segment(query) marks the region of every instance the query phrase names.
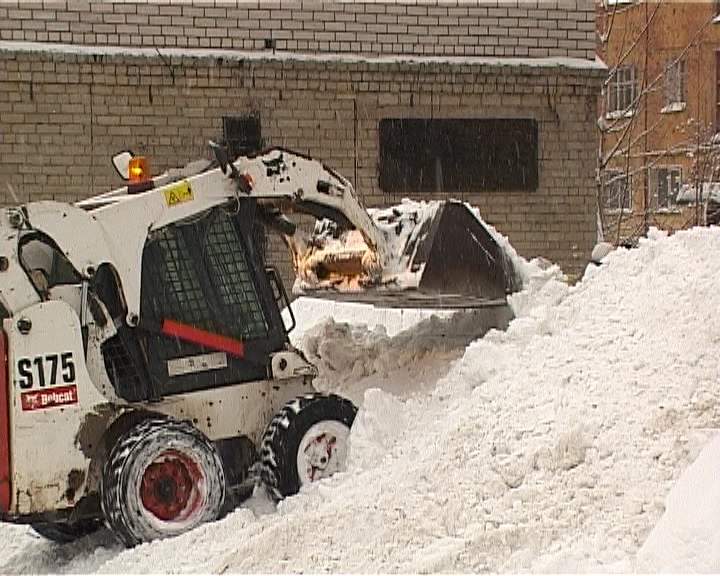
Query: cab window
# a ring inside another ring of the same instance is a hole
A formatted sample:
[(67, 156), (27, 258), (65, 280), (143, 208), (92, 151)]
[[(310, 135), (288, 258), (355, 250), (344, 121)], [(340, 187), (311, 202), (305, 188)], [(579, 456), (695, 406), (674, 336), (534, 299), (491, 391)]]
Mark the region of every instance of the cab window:
[(46, 297), (48, 290), (59, 285), (72, 285), (81, 283), (81, 277), (64, 254), (52, 243), (40, 237), (32, 237), (28, 239), (21, 239), (19, 254), (21, 264), (28, 275), (39, 294)]

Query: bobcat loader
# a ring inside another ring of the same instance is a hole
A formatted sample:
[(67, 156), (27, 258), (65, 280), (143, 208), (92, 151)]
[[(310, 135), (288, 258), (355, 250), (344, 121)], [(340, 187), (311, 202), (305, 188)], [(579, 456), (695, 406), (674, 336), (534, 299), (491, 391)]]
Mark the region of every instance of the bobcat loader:
[[(295, 324), (291, 314), (286, 327), (280, 310), (290, 304), (276, 270), (265, 265), (256, 238), (267, 228), (281, 233), (291, 250), (297, 273), (296, 292), (394, 306), (461, 307), (503, 307), (517, 283), (512, 263), (478, 218), (462, 203), (411, 204), (369, 212), (362, 207), (348, 181), (316, 160), (279, 148), (230, 162), (222, 148), (211, 144), (217, 158), (211, 166), (191, 166), (150, 178), (145, 160), (125, 152), (115, 158), (116, 167), (128, 181), (124, 187), (74, 204), (40, 201), (0, 211), (0, 356), (0, 520), (32, 525), (40, 534), (57, 541), (69, 541), (106, 524), (127, 546), (178, 534), (222, 515), (252, 482), (262, 482), (276, 501), (343, 468), (356, 409), (349, 400), (313, 391), (314, 366), (289, 344), (287, 333)], [(296, 212), (316, 217), (315, 231), (306, 235), (287, 217)]]

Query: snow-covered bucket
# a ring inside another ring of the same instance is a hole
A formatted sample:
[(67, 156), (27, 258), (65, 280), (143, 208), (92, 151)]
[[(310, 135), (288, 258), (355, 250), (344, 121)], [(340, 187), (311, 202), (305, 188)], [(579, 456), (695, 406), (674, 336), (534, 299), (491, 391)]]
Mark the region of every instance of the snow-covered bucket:
[(506, 295), (519, 289), (521, 284), (511, 258), (482, 221), (467, 204), (458, 201), (434, 202), (415, 202), (407, 200), (399, 205), (379, 210), (369, 210), (373, 223), (382, 233), (386, 242), (384, 254), (370, 248), (357, 230), (340, 230), (336, 222), (325, 220), (318, 221), (310, 243), (304, 251), (294, 254), (298, 278), (294, 290), (298, 293), (320, 297), (368, 303), (386, 307), (421, 308), (474, 308), (506, 305)]

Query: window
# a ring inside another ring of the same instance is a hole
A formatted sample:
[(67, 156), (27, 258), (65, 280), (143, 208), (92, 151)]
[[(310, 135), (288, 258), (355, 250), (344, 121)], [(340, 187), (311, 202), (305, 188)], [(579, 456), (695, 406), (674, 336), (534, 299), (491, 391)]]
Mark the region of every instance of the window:
[(247, 116), (233, 117), (227, 116), (223, 117), (223, 134), (230, 158), (234, 159), (242, 155), (247, 155), (255, 153), (262, 149), (262, 137), (260, 119), (257, 115), (245, 115)]
[(45, 237), (35, 234), (28, 234), (21, 239), (19, 251), (20, 261), (37, 291), (44, 297), (48, 297), (48, 291), (58, 285), (80, 285), (81, 277), (67, 258), (55, 244)]
[(675, 208), (682, 181), (681, 174), (681, 169), (678, 167), (664, 167), (651, 170), (650, 179), (651, 188), (653, 193), (654, 208), (659, 209)]
[(604, 208), (611, 211), (624, 210), (628, 211), (632, 210), (632, 186), (631, 179), (624, 172), (617, 170), (607, 170), (603, 177), (602, 199)]
[(665, 80), (665, 107), (662, 111), (675, 111), (684, 109), (686, 100), (687, 80), (687, 67), (685, 59), (677, 60), (673, 59), (666, 64), (664, 76)]
[(436, 192), (460, 193), (474, 191), (532, 191), (538, 188), (538, 124), (533, 119), (382, 119), (379, 128), (380, 152), (380, 186), (383, 191), (391, 193)]
[(607, 114), (614, 114), (628, 112), (632, 113), (632, 109), (636, 96), (636, 75), (634, 66), (618, 67), (610, 77), (607, 88)]

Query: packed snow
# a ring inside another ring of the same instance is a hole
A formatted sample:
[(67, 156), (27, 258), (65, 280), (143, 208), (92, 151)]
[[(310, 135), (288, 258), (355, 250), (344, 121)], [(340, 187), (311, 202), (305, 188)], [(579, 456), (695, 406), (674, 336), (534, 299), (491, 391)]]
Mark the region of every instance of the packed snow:
[(720, 389), (718, 382), (720, 229), (702, 228), (667, 236), (655, 230), (633, 250), (618, 249), (604, 257), (602, 266), (590, 266), (581, 282), (569, 287), (556, 267), (525, 265), (526, 289), (511, 298), (516, 317), (506, 330), (487, 330), (487, 323), (462, 313), (440, 315), (302, 300), (296, 303), (296, 315), (305, 332), (294, 337), (321, 369), (318, 387), (343, 391), (362, 405), (352, 430), (349, 471), (306, 487), (276, 508), (259, 492), (229, 516), (176, 538), (122, 550), (105, 531), (65, 547), (44, 542), (23, 527), (1, 526), (0, 572), (402, 572), (529, 571), (538, 572), (719, 571), (720, 443), (714, 435), (720, 424)]

